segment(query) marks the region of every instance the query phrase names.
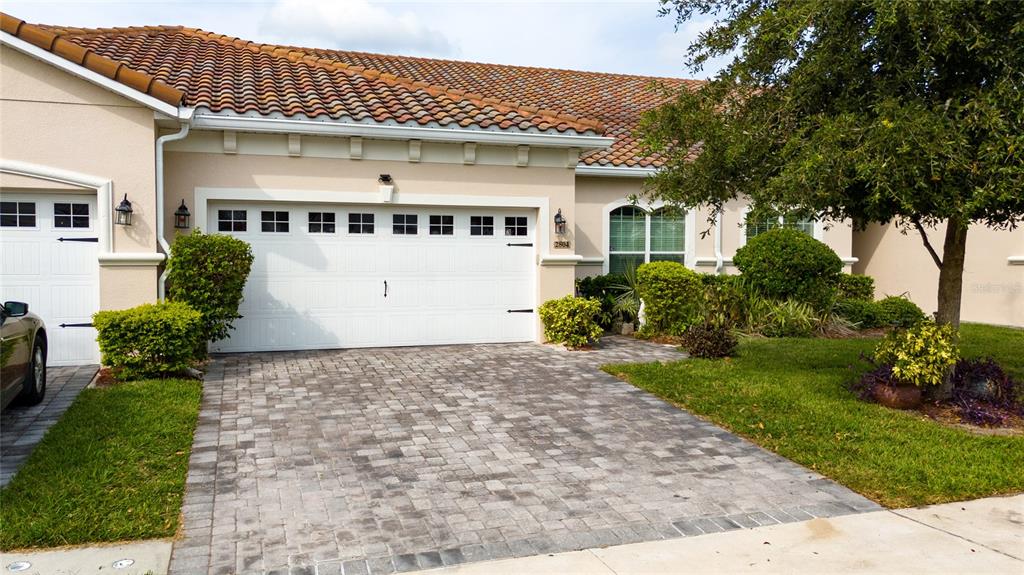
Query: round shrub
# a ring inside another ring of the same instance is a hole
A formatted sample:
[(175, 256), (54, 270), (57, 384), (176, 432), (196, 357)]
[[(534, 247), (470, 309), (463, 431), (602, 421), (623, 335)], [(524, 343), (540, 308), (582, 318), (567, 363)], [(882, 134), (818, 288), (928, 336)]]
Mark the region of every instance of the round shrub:
[(601, 303), (595, 299), (569, 296), (558, 299), (550, 300), (542, 304), (539, 309), (540, 317), (544, 327), (544, 334), (547, 341), (554, 343), (562, 343), (571, 348), (579, 348), (587, 345), (592, 341), (600, 337), (603, 331), (594, 318), (601, 312)]
[(669, 334), (678, 334), (694, 323), (699, 311), (698, 306), (702, 288), (699, 275), (678, 262), (661, 261), (643, 264), (637, 270), (638, 292), (644, 304), (644, 329), (652, 333)]
[(873, 277), (865, 275), (844, 274), (839, 275), (838, 290), (838, 297), (841, 299), (847, 299), (865, 301), (870, 302), (874, 300), (874, 295), (875, 283)]
[(156, 304), (146, 304), (124, 310), (99, 311), (93, 315), (93, 324), (96, 329), (103, 364), (113, 369), (118, 378), (126, 381), (157, 377), (166, 377), (180, 374), (190, 367), (197, 346), (203, 343), (202, 315), (183, 302), (164, 302)]
[(876, 364), (890, 368), (894, 380), (901, 385), (912, 385), (923, 388), (937, 386), (943, 383), (946, 374), (958, 361), (959, 355), (956, 343), (957, 331), (950, 325), (940, 325), (927, 321), (923, 321), (906, 330), (893, 330), (876, 347), (873, 358)]
[(913, 326), (925, 320), (926, 316), (921, 308), (905, 297), (899, 296), (889, 296), (875, 303), (878, 326), (888, 326), (904, 328)]
[[(253, 254), (248, 243), (230, 236), (218, 234), (206, 235), (195, 229), (191, 234), (179, 236), (172, 245), (168, 268), (168, 298), (175, 301), (185, 302), (203, 315), (203, 341), (216, 341), (228, 337), (232, 322), (239, 317), (238, 309), (243, 297), (243, 290), (253, 263)], [(197, 352), (202, 354), (205, 348), (202, 344)]]
[(835, 309), (836, 313), (861, 329), (868, 329), (880, 326), (878, 314), (879, 307), (877, 303), (872, 301), (866, 301), (859, 299), (841, 299), (836, 304)]
[(777, 228), (753, 237), (735, 253), (733, 260), (735, 264), (752, 287), (770, 298), (781, 299), (794, 299), (822, 307), (834, 296), (844, 264), (836, 253), (825, 244), (800, 231), (784, 228)]
[(685, 331), (681, 339), (681, 345), (692, 357), (707, 358), (716, 358), (732, 356), (738, 344), (738, 340), (730, 330), (724, 327), (709, 324), (692, 326)]

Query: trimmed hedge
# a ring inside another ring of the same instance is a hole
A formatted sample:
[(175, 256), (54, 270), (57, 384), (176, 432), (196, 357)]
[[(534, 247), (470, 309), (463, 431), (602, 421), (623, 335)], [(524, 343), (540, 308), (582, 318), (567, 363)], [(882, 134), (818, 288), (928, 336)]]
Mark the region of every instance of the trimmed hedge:
[(733, 261), (751, 287), (769, 298), (783, 300), (793, 299), (809, 303), (819, 308), (825, 307), (834, 297), (843, 267), (843, 263), (837, 254), (825, 244), (800, 231), (784, 228), (777, 228), (753, 237), (735, 253)]
[(839, 278), (838, 287), (838, 297), (841, 299), (857, 300), (870, 302), (874, 300), (875, 283), (873, 277), (865, 275), (841, 274)]
[(225, 339), (233, 328), (231, 323), (240, 317), (238, 309), (243, 297), (243, 290), (252, 266), (253, 254), (248, 243), (230, 236), (218, 234), (206, 235), (195, 229), (191, 234), (179, 236), (173, 243), (168, 268), (168, 298), (174, 301), (184, 302), (202, 314), (202, 327), (203, 339), (196, 351), (200, 356), (205, 355), (205, 342)]
[(889, 296), (875, 303), (877, 310), (878, 322), (880, 326), (906, 328), (914, 326), (925, 320), (926, 316), (919, 306), (903, 296)]
[(695, 323), (700, 312), (702, 289), (702, 284), (699, 275), (678, 262), (663, 261), (643, 264), (637, 270), (639, 295), (644, 304), (644, 330), (653, 333), (679, 335), (689, 326)]
[(160, 378), (179, 375), (189, 368), (195, 355), (195, 349), (203, 343), (203, 315), (183, 302), (165, 302), (156, 304), (146, 304), (125, 310), (101, 311), (94, 314), (93, 323), (98, 333), (97, 339), (102, 357), (102, 363), (114, 370), (118, 378), (126, 381), (151, 378)]
[(876, 302), (857, 299), (843, 299), (838, 301), (835, 308), (836, 313), (854, 324), (861, 329), (868, 329), (880, 326), (878, 315), (879, 313), (879, 307)]
[(579, 348), (587, 345), (592, 341), (600, 337), (603, 331), (594, 318), (601, 312), (601, 305), (598, 300), (571, 296), (566, 296), (559, 299), (550, 300), (542, 304), (539, 309), (540, 317), (544, 326), (544, 334), (547, 341), (554, 343), (562, 343), (571, 348)]

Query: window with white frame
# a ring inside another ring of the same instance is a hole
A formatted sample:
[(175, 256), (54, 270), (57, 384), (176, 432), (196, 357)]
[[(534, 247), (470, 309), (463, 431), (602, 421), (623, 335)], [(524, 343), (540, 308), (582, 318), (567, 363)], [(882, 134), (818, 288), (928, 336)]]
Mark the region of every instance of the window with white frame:
[(429, 235), (453, 235), (454, 229), (454, 216), (450, 215), (429, 215)]
[(348, 229), (350, 234), (373, 234), (375, 226), (375, 216), (371, 213), (349, 213), (348, 218)]
[[(0, 226), (5, 227), (36, 227), (36, 204), (33, 202), (21, 202), (5, 201), (0, 203)], [(86, 227), (88, 227), (88, 218), (86, 218)]]
[(289, 231), (289, 213), (286, 211), (261, 211), (261, 229), (263, 232), (286, 233)]
[(222, 232), (227, 231), (243, 232), (247, 231), (247, 214), (246, 210), (218, 210), (218, 231)]
[(393, 214), (393, 235), (416, 235), (418, 232), (418, 216), (415, 214)]
[(636, 206), (623, 206), (612, 210), (609, 214), (609, 272), (620, 274), (630, 270), (634, 270), (643, 263), (654, 261), (674, 261), (685, 264), (686, 235), (684, 215), (671, 208), (663, 208), (648, 212)]
[(89, 205), (85, 203), (54, 203), (54, 227), (59, 228), (89, 228)]
[(308, 212), (308, 233), (315, 233), (333, 234), (336, 230), (336, 217), (334, 212)]
[(470, 232), (471, 236), (493, 236), (494, 232), (494, 220), (493, 216), (471, 216), (470, 221)]
[(783, 228), (795, 229), (812, 236), (814, 235), (815, 220), (795, 213), (781, 214), (777, 212), (751, 212), (746, 215), (744, 224), (745, 236), (747, 240), (772, 229)]

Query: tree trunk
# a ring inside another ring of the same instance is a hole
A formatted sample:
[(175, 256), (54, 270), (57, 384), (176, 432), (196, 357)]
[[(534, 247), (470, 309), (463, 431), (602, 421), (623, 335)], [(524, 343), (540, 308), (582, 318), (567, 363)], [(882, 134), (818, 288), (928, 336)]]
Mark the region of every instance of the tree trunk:
[(949, 324), (959, 329), (967, 230), (967, 226), (958, 218), (950, 218), (947, 222), (939, 277), (936, 322), (942, 324)]
[[(942, 264), (940, 268), (938, 291), (938, 304), (935, 318), (937, 323), (951, 325), (955, 328), (959, 329), (962, 296), (967, 227), (959, 218), (950, 218), (947, 223), (943, 247)], [(949, 399), (952, 395), (952, 368), (946, 374), (942, 384), (932, 392), (933, 399), (942, 400)]]

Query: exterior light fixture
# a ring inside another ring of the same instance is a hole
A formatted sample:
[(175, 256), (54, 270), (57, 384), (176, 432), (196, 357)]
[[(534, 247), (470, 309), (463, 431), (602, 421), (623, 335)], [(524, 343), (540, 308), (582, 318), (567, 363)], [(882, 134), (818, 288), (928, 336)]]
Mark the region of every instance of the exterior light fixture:
[(190, 212), (185, 203), (184, 199), (182, 199), (181, 204), (174, 213), (175, 220), (174, 227), (177, 229), (188, 229), (190, 226)]
[(116, 215), (115, 223), (119, 225), (130, 226), (132, 217), (133, 210), (131, 202), (127, 199), (127, 195), (125, 194), (124, 198), (115, 209)]
[(380, 174), (378, 180), (380, 194), (383, 202), (388, 203), (392, 201), (394, 190), (394, 181), (390, 174)]
[(562, 214), (561, 209), (558, 209), (554, 217), (555, 233), (558, 235), (565, 235), (566, 231), (566, 224), (567, 222), (565, 218)]

